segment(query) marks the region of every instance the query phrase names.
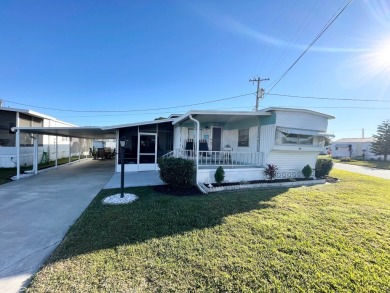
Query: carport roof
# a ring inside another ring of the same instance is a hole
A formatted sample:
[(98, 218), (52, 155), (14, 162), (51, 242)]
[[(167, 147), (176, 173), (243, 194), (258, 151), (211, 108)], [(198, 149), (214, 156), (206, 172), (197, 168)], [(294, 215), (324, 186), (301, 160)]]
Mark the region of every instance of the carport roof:
[(36, 134), (70, 137), (82, 138), (91, 139), (116, 139), (116, 133), (115, 129), (103, 129), (99, 127), (13, 127), (12, 130), (14, 131), (18, 130), (23, 133), (27, 133)]

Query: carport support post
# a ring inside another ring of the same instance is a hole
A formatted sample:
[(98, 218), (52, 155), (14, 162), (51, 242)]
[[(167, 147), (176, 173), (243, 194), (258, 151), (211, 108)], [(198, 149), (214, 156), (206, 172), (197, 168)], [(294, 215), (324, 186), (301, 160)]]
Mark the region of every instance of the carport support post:
[(16, 137), (15, 141), (16, 147), (16, 164), (17, 172), (16, 179), (19, 180), (20, 178), (20, 130), (17, 130), (16, 133)]
[(69, 158), (68, 162), (70, 165), (71, 161), (71, 149), (72, 137), (69, 137)]
[(56, 152), (55, 153), (55, 168), (58, 168), (58, 136), (56, 136), (55, 145)]
[(78, 138), (79, 144), (78, 142), (78, 147), (79, 159), (78, 159), (80, 162), (81, 158), (81, 138)]
[(37, 174), (38, 172), (38, 136), (40, 135), (36, 134), (33, 137), (34, 148), (33, 163), (33, 168), (34, 174)]

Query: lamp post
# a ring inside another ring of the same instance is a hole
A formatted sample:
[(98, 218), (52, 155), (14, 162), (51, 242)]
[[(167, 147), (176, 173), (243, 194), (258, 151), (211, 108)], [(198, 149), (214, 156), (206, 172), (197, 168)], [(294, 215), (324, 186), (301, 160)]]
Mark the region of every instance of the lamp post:
[(120, 142), (121, 152), (121, 198), (125, 197), (124, 196), (124, 154), (126, 143), (126, 137), (122, 136), (119, 142)]

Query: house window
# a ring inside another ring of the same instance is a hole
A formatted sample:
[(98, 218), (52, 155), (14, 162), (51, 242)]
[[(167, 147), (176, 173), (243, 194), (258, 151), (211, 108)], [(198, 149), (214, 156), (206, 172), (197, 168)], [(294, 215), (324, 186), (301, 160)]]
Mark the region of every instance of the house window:
[(314, 135), (297, 133), (293, 131), (288, 131), (278, 130), (276, 136), (276, 143), (279, 144), (288, 144), (309, 145), (313, 145), (314, 139)]
[(238, 131), (238, 146), (241, 147), (248, 147), (249, 145), (249, 129), (242, 129)]

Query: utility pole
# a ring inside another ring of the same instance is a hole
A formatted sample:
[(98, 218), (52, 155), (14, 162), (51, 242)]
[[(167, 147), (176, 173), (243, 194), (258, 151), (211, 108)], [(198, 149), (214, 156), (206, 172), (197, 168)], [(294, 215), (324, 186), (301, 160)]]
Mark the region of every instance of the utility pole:
[(261, 81), (267, 81), (270, 79), (268, 78), (261, 79), (259, 76), (258, 78), (254, 78), (249, 80), (249, 82), (253, 82), (251, 83), (257, 82), (257, 87), (256, 100), (256, 104), (255, 111), (258, 111), (259, 101), (259, 99), (263, 97), (264, 93), (264, 89), (261, 89), (260, 86)]

